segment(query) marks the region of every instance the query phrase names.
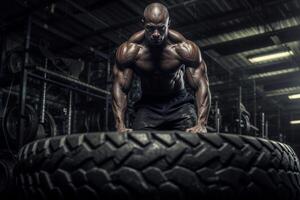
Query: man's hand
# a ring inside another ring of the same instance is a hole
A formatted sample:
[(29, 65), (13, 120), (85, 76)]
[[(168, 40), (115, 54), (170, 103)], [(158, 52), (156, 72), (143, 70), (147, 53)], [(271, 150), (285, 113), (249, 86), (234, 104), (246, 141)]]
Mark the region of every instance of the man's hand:
[(117, 132), (122, 133), (128, 133), (133, 131), (133, 129), (131, 129), (124, 127), (119, 127), (121, 128), (117, 128)]
[(199, 124), (195, 126), (185, 130), (187, 131), (185, 132), (198, 133), (207, 133), (207, 129), (206, 129), (205, 125), (203, 125)]

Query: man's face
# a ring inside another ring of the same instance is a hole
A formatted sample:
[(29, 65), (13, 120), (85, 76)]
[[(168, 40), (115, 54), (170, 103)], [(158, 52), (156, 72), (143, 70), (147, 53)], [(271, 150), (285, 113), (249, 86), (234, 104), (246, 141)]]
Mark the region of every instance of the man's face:
[(149, 44), (154, 45), (158, 45), (162, 44), (165, 39), (166, 39), (168, 32), (168, 26), (169, 28), (168, 20), (165, 21), (167, 22), (161, 23), (146, 22), (144, 25), (145, 33), (145, 37)]

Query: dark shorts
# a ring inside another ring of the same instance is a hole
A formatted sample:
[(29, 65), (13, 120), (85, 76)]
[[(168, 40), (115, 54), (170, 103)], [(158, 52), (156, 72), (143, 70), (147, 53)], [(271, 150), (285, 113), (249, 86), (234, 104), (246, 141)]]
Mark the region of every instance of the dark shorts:
[(186, 90), (182, 90), (179, 92), (171, 96), (163, 97), (143, 96), (140, 101), (137, 102), (135, 106), (136, 112), (135, 117), (132, 128), (135, 130), (184, 130), (191, 127), (195, 125), (197, 118), (196, 112), (194, 104), (194, 99)]

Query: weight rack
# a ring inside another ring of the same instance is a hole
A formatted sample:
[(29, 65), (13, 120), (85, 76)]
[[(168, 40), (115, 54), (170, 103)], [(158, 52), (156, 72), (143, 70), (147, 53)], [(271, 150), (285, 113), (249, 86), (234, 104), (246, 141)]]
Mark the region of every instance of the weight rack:
[[(93, 97), (103, 99), (105, 100), (105, 129), (108, 130), (109, 106), (109, 96), (111, 95), (109, 91), (98, 88), (94, 86), (78, 80), (60, 74), (47, 69), (47, 58), (45, 61), (45, 68), (38, 66), (29, 66), (29, 53), (31, 38), (32, 24), (34, 23), (36, 25), (46, 29), (59, 36), (66, 38), (66, 35), (63, 35), (58, 31), (53, 30), (47, 25), (32, 19), (32, 16), (28, 16), (26, 33), (25, 40), (25, 47), (24, 62), (20, 76), (21, 78), (20, 88), (19, 95), (19, 121), (18, 126), (19, 133), (17, 136), (17, 145), (20, 149), (23, 145), (24, 139), (24, 135), (23, 131), (25, 126), (25, 111), (27, 88), (27, 81), (28, 77), (34, 78), (43, 82), (43, 87), (41, 103), (42, 111), (41, 116), (42, 121), (45, 111), (46, 95), (46, 91), (47, 83), (53, 84), (67, 89), (71, 92), (69, 94), (68, 111), (68, 134), (71, 134), (72, 109), (73, 105), (73, 91), (87, 95)], [(99, 55), (107, 61), (107, 80), (108, 80), (110, 73), (111, 64), (109, 56), (91, 47), (85, 47), (87, 48), (96, 55)], [(78, 44), (78, 42), (74, 40), (68, 40), (72, 42)], [(35, 72), (40, 72), (44, 75), (42, 76)], [(105, 96), (98, 95), (100, 94)]]

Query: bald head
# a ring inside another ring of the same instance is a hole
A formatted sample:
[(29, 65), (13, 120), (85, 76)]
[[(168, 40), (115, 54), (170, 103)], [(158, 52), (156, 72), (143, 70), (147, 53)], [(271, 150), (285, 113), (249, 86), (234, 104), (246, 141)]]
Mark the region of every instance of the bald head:
[(163, 5), (159, 3), (152, 3), (145, 8), (144, 12), (144, 16), (143, 20), (145, 32), (145, 37), (149, 45), (155, 45), (155, 46), (163, 44), (163, 43), (167, 37), (168, 33), (169, 23), (169, 14), (167, 8)]
[(159, 3), (152, 3), (145, 8), (144, 13), (144, 18), (145, 22), (162, 23), (168, 21), (169, 17), (169, 13), (166, 7), (163, 5)]

